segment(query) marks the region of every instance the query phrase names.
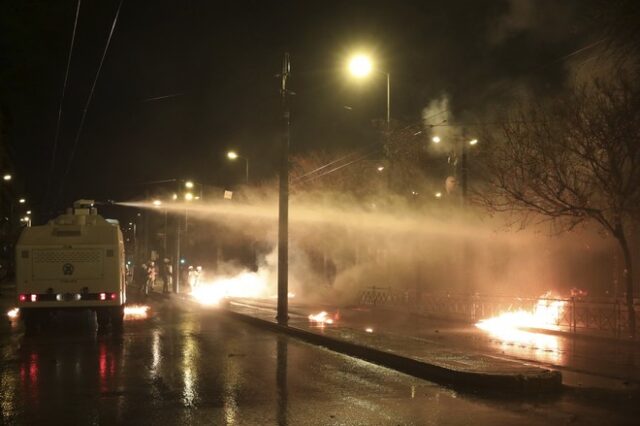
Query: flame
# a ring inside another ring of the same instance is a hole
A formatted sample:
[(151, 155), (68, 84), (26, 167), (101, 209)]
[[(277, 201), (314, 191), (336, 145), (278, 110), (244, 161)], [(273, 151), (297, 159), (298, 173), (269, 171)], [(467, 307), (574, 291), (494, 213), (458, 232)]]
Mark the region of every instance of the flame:
[(321, 312), (316, 314), (310, 314), (308, 318), (310, 322), (319, 324), (320, 326), (324, 326), (325, 324), (329, 324), (329, 325), (334, 323), (334, 321), (325, 310)]
[(19, 312), (19, 308), (13, 308), (7, 312), (7, 316), (11, 319), (16, 319), (18, 316)]
[(217, 279), (211, 282), (205, 282), (200, 284), (192, 290), (191, 296), (200, 303), (204, 305), (217, 305), (223, 299), (227, 297), (246, 298), (251, 298), (264, 297), (267, 289), (267, 282), (266, 275), (252, 272), (244, 272), (232, 277), (226, 277)]
[(493, 337), (507, 344), (533, 348), (548, 351), (558, 351), (558, 337), (523, 330), (523, 328), (530, 328), (552, 330), (557, 330), (559, 320), (566, 305), (566, 301), (547, 299), (548, 293), (538, 300), (532, 311), (521, 310), (505, 312), (495, 317), (481, 320), (475, 326), (486, 331)]
[(131, 305), (129, 306), (125, 306), (124, 311), (124, 315), (125, 319), (129, 320), (140, 319), (144, 319), (148, 317), (149, 306), (143, 305)]

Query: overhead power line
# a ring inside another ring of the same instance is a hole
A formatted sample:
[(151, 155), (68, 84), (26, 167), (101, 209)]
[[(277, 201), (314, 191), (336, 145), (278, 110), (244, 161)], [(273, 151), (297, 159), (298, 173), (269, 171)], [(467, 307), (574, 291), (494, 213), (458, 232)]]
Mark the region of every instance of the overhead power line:
[(87, 101), (85, 105), (78, 129), (75, 136), (70, 155), (68, 163), (62, 178), (61, 192), (67, 176), (71, 168), (79, 141), (82, 132), (88, 109), (90, 105), (104, 61), (108, 51), (110, 44), (118, 19), (119, 14), (124, 0), (120, 0), (116, 13), (114, 17), (107, 41), (91, 88)]
[(178, 92), (180, 93), (176, 93), (167, 95), (158, 96), (144, 99), (140, 101), (142, 103), (155, 101), (167, 99), (182, 96), (186, 93), (184, 92)]
[(354, 156), (358, 154), (362, 149), (359, 149), (337, 159), (323, 165), (315, 169), (295, 178), (294, 182), (302, 180), (309, 176), (317, 173), (328, 167), (340, 162), (345, 161)]
[[(313, 176), (309, 176), (333, 164), (358, 153), (358, 150), (339, 159), (324, 165), (298, 178), (297, 183), (304, 183), (327, 175), (361, 160), (376, 151), (366, 153), (362, 156), (348, 163), (344, 164), (322, 173)], [(542, 65), (532, 68), (529, 72), (536, 72), (556, 63), (570, 58), (599, 45), (606, 40), (602, 39), (582, 47)], [(427, 117), (423, 118), (423, 122), (441, 115), (450, 112), (450, 108), (446, 108)], [(443, 127), (447, 126), (456, 127), (465, 126), (462, 124), (453, 124), (442, 122), (437, 124), (430, 124), (429, 127)], [(410, 124), (399, 130), (404, 130), (415, 129), (418, 125)], [(498, 123), (475, 123), (466, 125), (473, 126), (479, 126), (489, 124), (500, 124)], [(513, 90), (513, 87), (506, 89)], [(420, 131), (414, 135), (421, 133)]]
[(50, 172), (49, 185), (52, 181), (54, 172), (57, 153), (57, 147), (61, 124), (63, 107), (66, 91), (74, 46), (81, 5), (81, 0), (78, 0), (71, 39), (69, 49), (68, 57), (63, 85), (61, 95), (53, 144), (51, 157)]
[[(298, 185), (306, 183), (311, 181), (325, 176), (346, 167), (363, 160), (377, 151), (377, 148), (364, 153), (360, 156), (346, 163), (337, 166), (322, 173), (317, 174), (309, 176), (308, 177), (308, 173), (306, 178), (301, 177), (292, 184)], [(320, 167), (323, 168), (327, 166), (327, 165)]]

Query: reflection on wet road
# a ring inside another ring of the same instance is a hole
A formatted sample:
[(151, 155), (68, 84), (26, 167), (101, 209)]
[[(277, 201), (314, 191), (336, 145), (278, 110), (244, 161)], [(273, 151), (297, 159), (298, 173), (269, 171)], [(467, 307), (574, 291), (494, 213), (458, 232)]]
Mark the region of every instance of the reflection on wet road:
[(152, 304), (149, 319), (127, 322), (123, 336), (97, 335), (88, 319), (82, 316), (65, 318), (53, 329), (40, 335), (24, 337), (20, 326), (11, 327), (5, 321), (0, 327), (0, 424), (225, 424), (229, 425), (422, 424), (554, 424), (571, 422), (599, 424), (605, 419), (623, 423), (629, 414), (628, 410), (593, 404), (566, 395), (524, 401), (485, 399), (477, 395), (459, 394), (446, 388), (235, 321), (216, 311), (167, 301)]
[[(640, 386), (640, 345), (635, 345), (607, 340), (538, 333), (515, 329), (487, 332), (475, 326), (460, 322), (440, 320), (388, 310), (364, 307), (350, 308), (338, 308), (325, 305), (321, 307), (305, 305), (301, 303), (290, 302), (290, 312), (295, 321), (307, 322), (308, 312), (323, 312), (332, 319), (337, 315), (339, 319), (332, 324), (308, 322), (318, 326), (359, 330), (380, 335), (384, 334), (391, 337), (395, 335), (422, 339), (424, 344), (477, 352), (493, 356), (518, 360), (559, 369), (572, 374), (565, 374), (569, 385), (585, 384), (585, 380), (592, 384), (623, 389)], [(232, 305), (260, 308), (259, 309), (275, 311), (274, 301), (263, 300), (259, 301), (235, 300)], [(578, 377), (572, 373), (579, 373)]]

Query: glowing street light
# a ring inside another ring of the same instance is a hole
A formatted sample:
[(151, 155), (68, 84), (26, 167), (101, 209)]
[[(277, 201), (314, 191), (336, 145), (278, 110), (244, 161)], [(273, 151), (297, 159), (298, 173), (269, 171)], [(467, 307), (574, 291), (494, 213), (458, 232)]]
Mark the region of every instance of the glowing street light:
[(438, 199), (442, 197), (442, 193), (441, 192), (437, 192), (434, 194), (437, 199), (438, 197)]
[(239, 158), (243, 159), (245, 162), (245, 183), (248, 184), (249, 182), (249, 161), (247, 157), (244, 157), (239, 155), (234, 151), (230, 151), (227, 153), (227, 157), (231, 160), (235, 160)]
[(19, 201), (20, 204), (24, 204), (26, 203), (26, 199), (24, 198), (20, 198)]
[(12, 175), (10, 174), (6, 174), (3, 176), (3, 180), (5, 181), (9, 181), (12, 180)]
[(194, 184), (193, 181), (186, 181), (185, 184), (185, 188), (190, 189), (194, 188)]
[(377, 168), (378, 172), (380, 172), (384, 171), (385, 167), (383, 166), (378, 166)]
[(154, 200), (153, 200), (152, 204), (156, 207), (158, 207), (162, 205), (162, 201), (158, 199)]
[(473, 145), (472, 146), (477, 144), (478, 143), (478, 139), (473, 139), (469, 141), (469, 145)]
[(31, 210), (27, 210), (26, 213), (26, 215), (31, 215), (32, 213), (32, 211)]
[(195, 198), (194, 197), (193, 193), (189, 192), (188, 192), (184, 194), (184, 199), (187, 201), (191, 201)]
[[(375, 70), (372, 60), (367, 55), (361, 54), (357, 54), (352, 56), (348, 63), (348, 70), (350, 74), (357, 78), (364, 78), (371, 74)], [(386, 120), (387, 130), (389, 130), (390, 120), (390, 73), (377, 70), (378, 72), (386, 76), (387, 90)]]
[(358, 54), (350, 59), (348, 67), (351, 74), (359, 78), (368, 76), (371, 72), (373, 68), (373, 64), (369, 57), (362, 54)]
[(433, 138), (432, 136), (432, 141), (437, 144), (441, 142), (441, 138), (438, 136), (434, 136)]

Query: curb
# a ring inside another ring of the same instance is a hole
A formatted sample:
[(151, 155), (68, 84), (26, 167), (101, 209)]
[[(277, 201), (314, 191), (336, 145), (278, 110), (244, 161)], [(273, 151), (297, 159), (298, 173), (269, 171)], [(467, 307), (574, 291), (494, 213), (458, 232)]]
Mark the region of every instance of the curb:
[(521, 330), (535, 333), (551, 335), (588, 341), (588, 340), (599, 341), (605, 343), (619, 344), (629, 346), (640, 346), (640, 339), (621, 338), (612, 336), (589, 334), (585, 333), (573, 332), (562, 330), (553, 330), (531, 327), (526, 327)]
[(469, 390), (476, 390), (480, 389), (484, 392), (505, 392), (521, 394), (536, 394), (560, 391), (562, 387), (562, 378), (560, 372), (543, 369), (537, 374), (529, 375), (480, 373), (461, 371), (440, 366), (406, 356), (314, 333), (295, 327), (279, 324), (236, 312), (224, 308), (225, 313), (238, 320), (273, 331), (290, 335), (306, 342), (325, 347), (336, 352), (351, 356), (416, 377), (452, 387)]

